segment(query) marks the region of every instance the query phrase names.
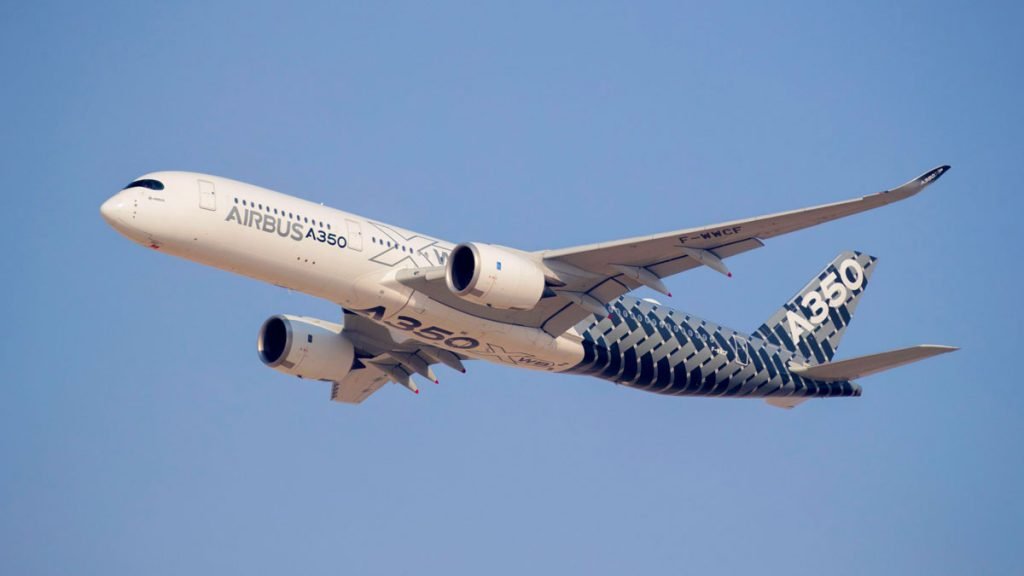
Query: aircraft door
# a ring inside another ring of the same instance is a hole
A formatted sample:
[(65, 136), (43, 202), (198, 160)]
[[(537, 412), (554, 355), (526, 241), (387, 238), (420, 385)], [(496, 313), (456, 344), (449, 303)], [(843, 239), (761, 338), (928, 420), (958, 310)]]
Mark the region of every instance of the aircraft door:
[(347, 247), (358, 252), (362, 250), (362, 237), (361, 226), (359, 222), (351, 219), (346, 219), (347, 231)]
[(215, 185), (211, 182), (203, 180), (198, 180), (199, 198), (199, 204), (202, 209), (214, 211), (216, 210), (216, 196)]

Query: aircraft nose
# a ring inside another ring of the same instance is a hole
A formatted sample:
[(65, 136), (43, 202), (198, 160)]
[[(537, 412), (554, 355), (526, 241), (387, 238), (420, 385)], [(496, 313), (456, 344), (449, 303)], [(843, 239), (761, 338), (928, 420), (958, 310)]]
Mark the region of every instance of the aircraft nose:
[(107, 200), (101, 205), (100, 210), (101, 215), (108, 224), (113, 225), (120, 223), (123, 217), (122, 215), (125, 209), (125, 202), (122, 194), (116, 194)]

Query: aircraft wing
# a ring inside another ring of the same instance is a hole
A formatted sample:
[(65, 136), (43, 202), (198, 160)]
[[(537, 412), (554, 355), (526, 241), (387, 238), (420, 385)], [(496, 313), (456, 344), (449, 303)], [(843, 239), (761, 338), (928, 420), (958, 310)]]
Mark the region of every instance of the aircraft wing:
[[(723, 259), (763, 246), (763, 240), (876, 208), (911, 197), (942, 176), (950, 167), (945, 165), (933, 169), (896, 188), (850, 200), (797, 210), (654, 235), (556, 250), (540, 252), (546, 264), (554, 268), (561, 264), (593, 274), (596, 278), (588, 280), (583, 278), (574, 286), (567, 286), (562, 289), (590, 296), (602, 303), (608, 302), (642, 285), (667, 293), (659, 279), (703, 265), (731, 276)], [(587, 306), (574, 303), (546, 321), (544, 328), (550, 333), (567, 329), (593, 311), (582, 315), (578, 309)]]
[(488, 319), (542, 329), (555, 337), (592, 314), (602, 314), (605, 304), (634, 289), (646, 286), (667, 294), (667, 289), (660, 279), (701, 266), (707, 266), (724, 274), (731, 275), (724, 262), (727, 258), (763, 246), (763, 240), (870, 210), (911, 197), (942, 176), (950, 167), (944, 164), (896, 188), (850, 200), (752, 218), (640, 237), (568, 248), (536, 252), (529, 254), (542, 262), (556, 282), (550, 283), (548, 295), (532, 311), (496, 310), (467, 302), (450, 293), (445, 286), (443, 267), (401, 271), (399, 281), (453, 307)]
[[(854, 199), (797, 210), (654, 235), (543, 252), (543, 258), (568, 263), (585, 270), (608, 274), (616, 271), (608, 266), (615, 263), (650, 267), (667, 275), (698, 266), (693, 254), (681, 252), (680, 248), (703, 250), (719, 250), (755, 239), (765, 239), (806, 228), (876, 208), (908, 198), (918, 193), (948, 170), (950, 166), (940, 166), (896, 188)], [(738, 252), (742, 252), (760, 246), (759, 242)]]
[(331, 400), (343, 403), (358, 404), (365, 400), (390, 380), (382, 371), (369, 367), (362, 369), (354, 370), (342, 380), (332, 384)]
[(344, 403), (360, 403), (389, 382), (395, 382), (416, 393), (419, 389), (411, 379), (414, 374), (420, 375), (434, 382), (439, 382), (430, 365), (442, 363), (460, 371), (465, 372), (459, 356), (451, 352), (420, 343), (414, 340), (396, 341), (388, 329), (356, 314), (345, 310), (344, 333), (353, 343), (356, 351), (356, 360), (353, 369), (343, 380), (333, 383), (331, 400)]

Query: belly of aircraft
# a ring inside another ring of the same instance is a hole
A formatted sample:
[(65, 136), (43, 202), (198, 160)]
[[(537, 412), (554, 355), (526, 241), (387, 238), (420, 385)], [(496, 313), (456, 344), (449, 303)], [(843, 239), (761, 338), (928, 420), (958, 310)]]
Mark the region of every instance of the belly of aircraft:
[(545, 371), (562, 371), (571, 369), (583, 360), (584, 352), (581, 339), (574, 330), (555, 338), (539, 329), (487, 320), (449, 307), (418, 292), (405, 294), (397, 290), (378, 290), (373, 303), (361, 298), (354, 307), (351, 303), (345, 307), (350, 311), (370, 319), (390, 329), (395, 337), (402, 336), (454, 352), (464, 357), (524, 368)]

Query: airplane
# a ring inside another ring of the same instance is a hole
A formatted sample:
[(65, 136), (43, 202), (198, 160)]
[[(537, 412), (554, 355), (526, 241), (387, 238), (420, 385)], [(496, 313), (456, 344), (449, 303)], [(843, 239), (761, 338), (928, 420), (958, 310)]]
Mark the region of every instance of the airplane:
[(636, 389), (663, 395), (762, 398), (775, 407), (791, 408), (811, 398), (860, 397), (863, 388), (853, 380), (958, 349), (950, 346), (922, 345), (837, 361), (833, 357), (876, 266), (875, 256), (845, 250), (752, 333), (743, 333), (670, 308), (652, 299), (627, 295), (642, 286), (671, 297), (663, 278), (703, 266), (731, 277), (726, 259), (762, 247), (767, 239), (908, 199), (939, 179), (950, 167), (944, 164), (892, 190), (799, 210), (652, 235), (574, 247), (530, 252), (482, 242), (453, 243), (228, 178), (181, 171), (154, 172), (137, 178), (101, 205), (101, 215), (118, 233), (149, 248), (328, 300), (342, 307), (343, 323), (289, 314), (274, 314), (262, 324), (257, 337), (258, 356), (266, 366), (295, 377), (331, 382), (331, 400), (359, 404), (390, 381), (419, 394), (413, 375), (438, 383), (433, 366), (440, 364), (464, 373), (466, 360), (478, 360), (541, 371), (594, 376)]

